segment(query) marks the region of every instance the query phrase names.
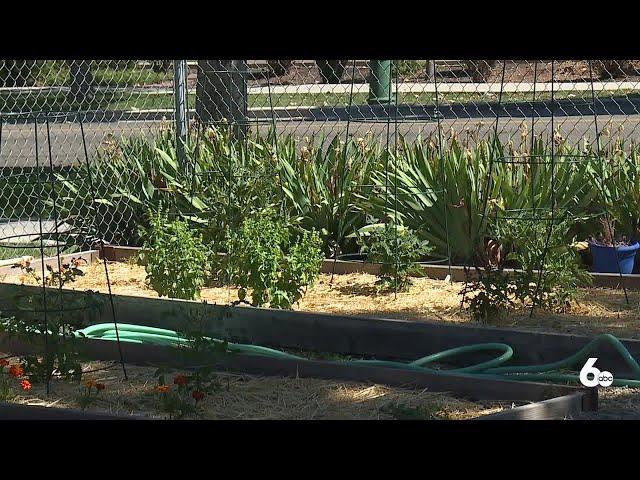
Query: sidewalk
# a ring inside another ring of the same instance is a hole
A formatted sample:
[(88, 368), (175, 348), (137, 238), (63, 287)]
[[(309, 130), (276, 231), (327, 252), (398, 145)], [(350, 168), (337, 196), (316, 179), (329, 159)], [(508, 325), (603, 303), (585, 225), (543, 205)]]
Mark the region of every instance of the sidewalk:
[[(445, 83), (441, 82), (437, 84), (431, 83), (399, 83), (397, 91), (404, 93), (435, 93), (436, 89), (440, 93), (500, 93), (501, 87), (500, 83)], [(535, 92), (562, 91), (591, 91), (591, 82), (579, 82), (532, 83), (522, 82), (520, 83), (505, 83), (502, 88), (503, 92), (533, 92), (535, 87)], [(314, 85), (303, 85), (271, 86), (271, 94), (349, 94), (351, 90), (351, 84), (339, 84), (333, 85), (318, 84)], [(593, 87), (594, 91), (640, 90), (640, 82), (594, 82)], [(369, 93), (369, 84), (353, 84), (353, 93)], [(249, 94), (269, 94), (269, 87), (253, 87), (249, 89)], [(391, 86), (395, 91), (395, 85)]]
[[(459, 83), (447, 82), (411, 83), (407, 82), (398, 84), (398, 91), (404, 93), (435, 93), (436, 89), (440, 93), (499, 93), (501, 89), (500, 83)], [(252, 87), (248, 89), (249, 94), (295, 94), (299, 95), (312, 94), (349, 94), (353, 86), (349, 83), (335, 84), (276, 85), (269, 87)], [(563, 91), (574, 91), (578, 92), (591, 91), (591, 82), (561, 82), (549, 83), (511, 82), (503, 84), (502, 91), (513, 93), (518, 92), (525, 93), (534, 91), (534, 85), (536, 92)], [(107, 93), (125, 92), (152, 95), (168, 95), (174, 93), (172, 88), (145, 87), (97, 87), (96, 92)], [(6, 87), (0, 88), (0, 93), (61, 93), (69, 91), (69, 87), (58, 86), (56, 87)], [(593, 82), (593, 91), (640, 90), (640, 82)], [(368, 93), (369, 85), (365, 83), (353, 84), (354, 93)], [(188, 94), (195, 94), (195, 89), (189, 89)], [(391, 87), (395, 90), (395, 84)]]

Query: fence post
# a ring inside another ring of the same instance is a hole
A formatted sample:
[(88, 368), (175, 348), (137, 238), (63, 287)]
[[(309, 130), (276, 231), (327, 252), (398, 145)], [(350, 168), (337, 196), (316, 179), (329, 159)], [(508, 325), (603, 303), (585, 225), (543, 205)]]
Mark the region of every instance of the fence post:
[(188, 123), (187, 105), (186, 60), (174, 60), (174, 89), (175, 111), (176, 137), (176, 150), (179, 164), (184, 172), (189, 171), (189, 166), (187, 162), (185, 151), (185, 147), (187, 140), (187, 121)]
[(368, 101), (369, 104), (391, 104), (393, 94), (389, 96), (391, 81), (391, 60), (370, 60), (370, 83)]
[(433, 81), (435, 77), (435, 61), (433, 60), (427, 60), (426, 67), (426, 77), (428, 81)]

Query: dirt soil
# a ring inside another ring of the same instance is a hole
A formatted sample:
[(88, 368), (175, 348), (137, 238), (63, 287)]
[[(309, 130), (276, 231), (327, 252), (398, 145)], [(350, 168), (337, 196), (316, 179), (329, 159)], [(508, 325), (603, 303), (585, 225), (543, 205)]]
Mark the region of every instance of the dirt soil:
[[(499, 412), (513, 405), (507, 402), (472, 402), (456, 398), (444, 393), (412, 390), (362, 383), (301, 378), (264, 377), (217, 372), (219, 389), (205, 397), (198, 405), (198, 414), (189, 418), (209, 419), (282, 420), (325, 420), (427, 419), (441, 419), (462, 420)], [(107, 369), (84, 375), (80, 383), (56, 378), (52, 380), (50, 393), (47, 397), (44, 384), (35, 384), (27, 393), (21, 389), (17, 380), (6, 376), (15, 396), (11, 401), (16, 403), (61, 408), (80, 408), (78, 400), (85, 388), (84, 383), (88, 378), (104, 384), (105, 388), (86, 410), (119, 415), (135, 415), (166, 420), (167, 414), (159, 410), (158, 380), (154, 375), (156, 368), (126, 365), (128, 380), (124, 380), (120, 363), (90, 362), (83, 365), (83, 370)], [(167, 377), (167, 382), (173, 389), (172, 375)], [(189, 373), (176, 371), (175, 375)]]
[[(247, 79), (247, 83), (249, 87), (284, 85), (299, 85), (318, 84), (323, 83), (323, 79), (315, 63), (308, 63), (294, 62), (285, 75), (277, 76), (268, 76), (266, 73), (266, 64), (260, 66), (265, 72), (258, 72), (260, 69), (253, 66), (256, 72), (248, 74)], [(357, 64), (353, 77), (354, 83), (368, 83), (369, 68), (365, 65)], [(196, 88), (197, 82), (197, 67), (191, 67), (188, 72), (187, 79), (187, 86), (189, 89)], [(352, 79), (352, 63), (349, 62), (342, 77), (340, 83), (351, 83)], [(153, 84), (149, 87), (171, 88), (173, 85), (172, 81), (168, 80), (157, 84)]]
[[(507, 61), (505, 68), (505, 82), (533, 82), (534, 78), (538, 82), (550, 82), (552, 75), (552, 61), (538, 60), (537, 71), (534, 67), (535, 61), (528, 61)], [(591, 81), (588, 62), (584, 60), (566, 60), (556, 61), (553, 67), (554, 82), (587, 82)], [(640, 61), (632, 60), (630, 61), (621, 61), (619, 65), (624, 65), (624, 70), (615, 72), (599, 72), (595, 61), (592, 62), (593, 81), (640, 81)], [(500, 82), (502, 73), (502, 62), (498, 61), (485, 81), (492, 82)], [(610, 77), (612, 73), (614, 78)]]
[[(379, 293), (374, 285), (376, 277), (372, 275), (356, 273), (355, 274), (335, 275), (332, 284), (330, 275), (322, 274), (314, 287), (310, 288), (301, 301), (294, 306), (294, 310), (320, 312), (385, 318), (458, 323), (474, 323), (467, 313), (460, 310), (462, 284), (424, 278), (415, 278), (409, 291), (404, 293)], [(531, 319), (527, 308), (515, 311), (506, 320), (492, 323), (496, 326), (538, 331), (591, 335), (602, 333), (610, 333), (622, 338), (640, 338), (640, 291), (629, 291), (630, 304), (626, 305), (623, 292), (619, 290), (600, 288), (589, 288), (581, 291), (581, 298), (573, 304), (568, 313), (555, 313), (538, 310)], [(145, 283), (146, 274), (143, 266), (122, 262), (109, 262), (108, 267), (112, 290), (116, 294), (154, 297), (158, 295)], [(96, 263), (84, 268), (85, 275), (64, 287), (79, 290), (107, 291), (103, 263)], [(237, 300), (237, 289), (228, 287), (217, 288), (207, 287), (202, 290), (201, 298), (211, 303), (224, 304)], [(19, 273), (0, 280), (20, 284)], [(34, 283), (29, 278), (26, 283)]]

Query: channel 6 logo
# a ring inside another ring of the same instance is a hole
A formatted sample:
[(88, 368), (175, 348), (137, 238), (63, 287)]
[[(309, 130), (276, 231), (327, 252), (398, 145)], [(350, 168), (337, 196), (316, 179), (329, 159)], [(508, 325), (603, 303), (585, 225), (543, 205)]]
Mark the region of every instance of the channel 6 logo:
[(597, 358), (589, 358), (583, 367), (580, 372), (580, 380), (583, 385), (587, 387), (593, 387), (597, 386), (608, 387), (612, 385), (613, 381), (613, 375), (607, 371), (601, 371), (593, 366), (597, 362)]

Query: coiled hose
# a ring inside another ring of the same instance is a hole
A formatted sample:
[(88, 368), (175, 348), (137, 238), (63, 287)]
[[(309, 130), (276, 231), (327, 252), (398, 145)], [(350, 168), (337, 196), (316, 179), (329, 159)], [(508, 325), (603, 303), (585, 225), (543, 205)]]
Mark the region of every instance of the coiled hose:
[[(376, 360), (346, 360), (332, 363), (340, 363), (381, 366), (427, 372), (435, 374), (458, 374), (478, 376), (484, 378), (518, 380), (527, 380), (566, 383), (579, 383), (579, 375), (571, 372), (571, 369), (580, 368), (592, 352), (602, 344), (609, 344), (618, 352), (634, 376), (630, 379), (614, 378), (612, 386), (626, 386), (640, 389), (640, 365), (618, 338), (610, 334), (602, 334), (597, 336), (576, 353), (564, 359), (546, 364), (522, 366), (503, 366), (513, 357), (513, 349), (509, 345), (501, 343), (490, 343), (476, 344), (454, 348), (423, 357), (408, 363), (403, 362)], [(132, 324), (118, 324), (118, 333), (121, 342), (175, 346), (188, 344), (190, 340), (179, 335), (176, 331)], [(444, 370), (440, 370), (428, 367), (435, 362), (442, 362), (457, 356), (482, 351), (497, 351), (501, 354), (490, 360), (469, 366)], [(281, 351), (261, 346), (244, 344), (228, 343), (227, 351), (236, 353), (258, 355), (274, 358), (308, 361), (308, 359)], [(117, 337), (114, 323), (104, 323), (90, 326), (75, 332), (78, 337), (111, 341), (115, 341)], [(211, 341), (223, 343), (220, 339), (210, 338)]]

